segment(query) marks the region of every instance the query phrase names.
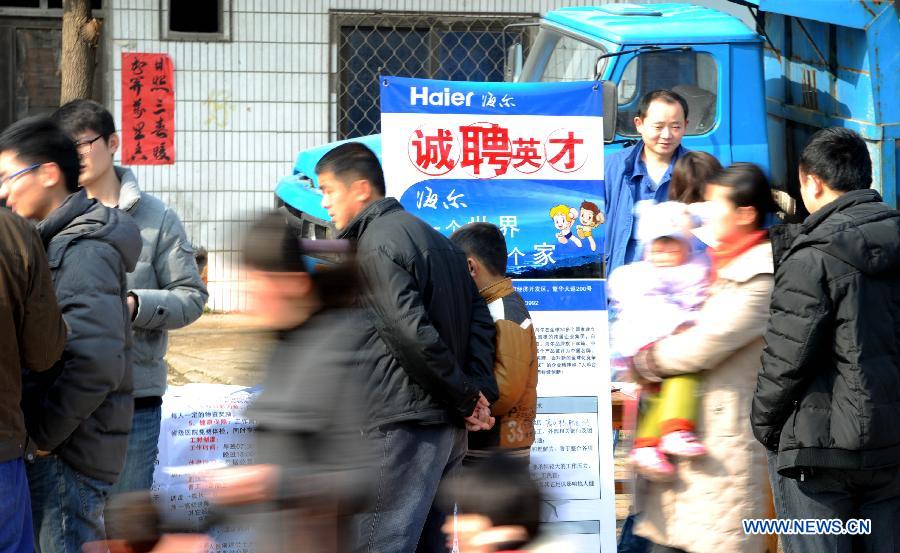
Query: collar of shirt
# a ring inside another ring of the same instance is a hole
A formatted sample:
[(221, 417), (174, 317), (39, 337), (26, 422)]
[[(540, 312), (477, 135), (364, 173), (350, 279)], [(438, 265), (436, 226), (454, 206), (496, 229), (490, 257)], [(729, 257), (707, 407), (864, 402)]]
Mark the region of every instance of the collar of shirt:
[(631, 175), (632, 183), (637, 185), (638, 199), (655, 199), (660, 202), (665, 199), (655, 198), (656, 192), (668, 182), (675, 163), (683, 154), (687, 150), (680, 144), (673, 154), (673, 156), (668, 168), (658, 183), (655, 183), (649, 175), (646, 165), (642, 159), (643, 148), (644, 146), (642, 140), (635, 149), (635, 154), (632, 160)]

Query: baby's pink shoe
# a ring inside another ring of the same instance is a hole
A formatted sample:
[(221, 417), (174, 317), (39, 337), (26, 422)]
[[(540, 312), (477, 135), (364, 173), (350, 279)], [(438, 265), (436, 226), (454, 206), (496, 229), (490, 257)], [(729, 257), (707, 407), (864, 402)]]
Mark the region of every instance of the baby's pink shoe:
[(675, 456), (682, 457), (695, 457), (705, 455), (707, 451), (706, 447), (697, 439), (696, 435), (692, 432), (682, 430), (669, 433), (662, 436), (659, 447), (662, 452)]
[(649, 480), (663, 482), (672, 480), (675, 475), (675, 468), (656, 447), (642, 447), (633, 449), (630, 455), (630, 459), (638, 472)]

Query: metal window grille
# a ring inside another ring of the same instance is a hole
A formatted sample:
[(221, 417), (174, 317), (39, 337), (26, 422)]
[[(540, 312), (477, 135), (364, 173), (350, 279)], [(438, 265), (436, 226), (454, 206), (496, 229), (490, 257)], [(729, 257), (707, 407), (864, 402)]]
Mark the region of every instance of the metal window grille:
[(527, 34), (522, 26), (508, 27), (513, 24), (536, 22), (537, 14), (458, 14), (386, 12), (358, 12), (332, 11), (331, 16), (331, 41), (336, 67), (332, 67), (330, 91), (333, 97), (331, 131), (333, 139), (347, 139), (380, 132), (380, 116), (378, 75), (388, 75), (463, 81), (503, 81), (508, 48), (520, 40), (527, 49)]

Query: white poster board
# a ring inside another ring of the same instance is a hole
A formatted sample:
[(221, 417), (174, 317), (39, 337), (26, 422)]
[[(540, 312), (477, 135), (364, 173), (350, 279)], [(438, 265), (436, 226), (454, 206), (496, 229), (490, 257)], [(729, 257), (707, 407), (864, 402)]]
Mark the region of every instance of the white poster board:
[[(196, 469), (220, 465), (246, 465), (254, 463), (255, 453), (253, 439), (254, 423), (243, 416), (243, 412), (255, 396), (256, 389), (239, 386), (216, 384), (189, 384), (169, 387), (163, 401), (158, 460), (152, 490), (154, 498), (166, 519), (175, 520), (186, 526), (201, 525), (209, 515), (209, 503), (201, 491)], [(250, 553), (254, 551), (252, 531), (246, 527), (223, 525), (214, 527), (210, 534), (214, 542), (210, 549), (210, 553)]]
[(602, 93), (596, 83), (476, 83), (381, 77), (382, 158), (388, 195), (397, 198), (405, 208), (447, 236), (466, 223), (480, 221), (496, 224), (507, 238), (507, 270), (530, 310), (537, 335), (539, 355), (538, 403), (531, 468), (549, 502), (545, 518), (547, 530), (566, 535), (576, 552), (615, 552), (615, 498), (605, 282), (599, 279), (604, 240), (601, 213), (604, 209)]

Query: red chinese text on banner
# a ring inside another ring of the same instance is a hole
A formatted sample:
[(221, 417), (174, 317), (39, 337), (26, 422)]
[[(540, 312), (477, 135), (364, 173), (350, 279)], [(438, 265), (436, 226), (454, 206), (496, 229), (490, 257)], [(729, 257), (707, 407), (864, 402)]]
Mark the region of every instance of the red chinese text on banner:
[(123, 94), (121, 135), (123, 144), (122, 161), (124, 165), (156, 165), (173, 164), (175, 160), (174, 143), (174, 114), (175, 104), (173, 66), (171, 58), (167, 54), (122, 53), (122, 90)]

